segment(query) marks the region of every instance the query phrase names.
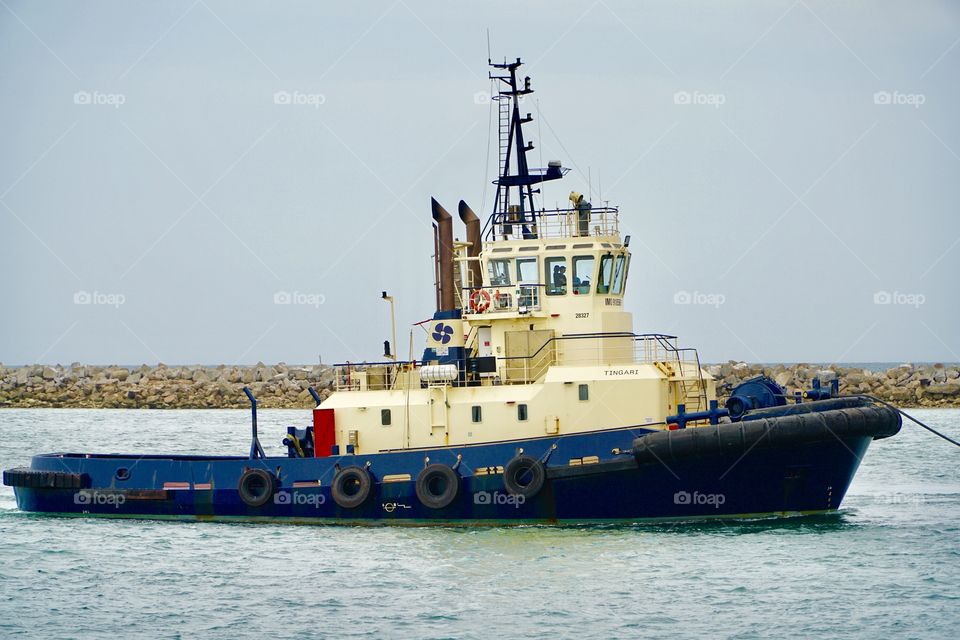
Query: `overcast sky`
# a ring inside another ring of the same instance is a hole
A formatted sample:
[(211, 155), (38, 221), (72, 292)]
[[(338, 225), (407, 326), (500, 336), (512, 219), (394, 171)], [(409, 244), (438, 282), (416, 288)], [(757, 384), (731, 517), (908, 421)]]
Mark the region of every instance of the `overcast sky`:
[[(490, 211), (494, 162), (488, 162), (487, 28), (496, 58), (523, 56), (533, 80), (532, 164), (558, 159), (574, 171), (544, 188), (547, 204), (564, 203), (569, 190), (588, 191), (618, 206), (635, 255), (627, 300), (637, 331), (675, 333), (707, 361), (958, 361), (960, 301), (960, 123), (957, 119), (960, 11), (956, 2), (592, 2), (220, 2), (216, 1), (0, 2), (0, 117), (5, 124), (0, 155), (0, 249), (4, 278), (0, 332), (0, 362), (176, 363), (335, 362), (377, 358), (391, 328), (381, 289), (397, 295), (400, 353), (406, 356), (408, 327), (433, 313), (430, 196), (454, 211), (461, 197), (485, 217)], [(284, 291), (292, 304), (274, 304)]]

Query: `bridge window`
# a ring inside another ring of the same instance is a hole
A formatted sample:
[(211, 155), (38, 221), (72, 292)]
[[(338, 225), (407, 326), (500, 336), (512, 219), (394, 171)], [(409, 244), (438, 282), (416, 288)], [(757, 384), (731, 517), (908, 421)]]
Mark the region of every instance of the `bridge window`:
[(567, 289), (566, 258), (562, 257), (545, 258), (545, 269), (547, 281), (547, 295), (566, 295)]
[(539, 284), (538, 263), (536, 258), (518, 258), (516, 262), (517, 270), (517, 280), (518, 284)]
[(517, 416), (519, 421), (526, 421), (528, 418), (528, 404), (517, 404)]
[(627, 262), (625, 254), (617, 255), (616, 266), (614, 272), (612, 293), (618, 295), (623, 293), (625, 278), (626, 278)]
[(610, 253), (601, 257), (597, 288), (597, 293), (602, 294), (609, 294), (610, 290), (614, 259)]
[(573, 290), (574, 294), (589, 294), (591, 291), (591, 282), (593, 278), (593, 273), (595, 261), (594, 256), (578, 256), (573, 258)]
[(511, 284), (510, 275), (510, 259), (496, 259), (490, 260), (488, 265), (490, 286), (508, 286)]

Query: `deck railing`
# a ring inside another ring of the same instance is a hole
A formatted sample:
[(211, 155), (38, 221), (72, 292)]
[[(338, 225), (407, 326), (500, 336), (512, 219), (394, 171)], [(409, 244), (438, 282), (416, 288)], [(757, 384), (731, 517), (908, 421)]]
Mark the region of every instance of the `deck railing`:
[(488, 220), (484, 233), (487, 240), (594, 237), (607, 237), (619, 235), (619, 224), (618, 209), (614, 207), (597, 207), (590, 209), (545, 209), (525, 214), (526, 218), (522, 221), (520, 212), (501, 212), (493, 214)]
[(461, 307), (467, 313), (518, 313), (522, 314), (541, 310), (541, 301), (545, 286), (541, 284), (518, 284), (512, 285), (472, 287), (464, 287), (461, 291)]
[(521, 356), (497, 357), (495, 374), (476, 376), (468, 365), (459, 369), (455, 380), (430, 382), (422, 381), (418, 371), (426, 363), (419, 361), (360, 363), (346, 363), (334, 365), (334, 387), (338, 391), (381, 390), (388, 389), (401, 390), (424, 387), (490, 383), (497, 384), (527, 384), (540, 380), (551, 366), (628, 366), (634, 364), (653, 364), (661, 366), (664, 372), (681, 381), (685, 388), (698, 395), (706, 392), (696, 349), (677, 347), (675, 336), (660, 334), (636, 334), (624, 332), (611, 333), (574, 334), (551, 338), (533, 353)]

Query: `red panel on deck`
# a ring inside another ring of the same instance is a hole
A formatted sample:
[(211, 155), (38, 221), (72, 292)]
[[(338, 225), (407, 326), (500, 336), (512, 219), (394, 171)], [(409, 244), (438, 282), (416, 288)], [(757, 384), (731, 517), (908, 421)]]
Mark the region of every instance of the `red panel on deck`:
[(332, 448), (336, 443), (334, 409), (323, 409), (317, 408), (313, 410), (314, 436), (314, 445), (315, 457), (327, 457), (331, 455)]

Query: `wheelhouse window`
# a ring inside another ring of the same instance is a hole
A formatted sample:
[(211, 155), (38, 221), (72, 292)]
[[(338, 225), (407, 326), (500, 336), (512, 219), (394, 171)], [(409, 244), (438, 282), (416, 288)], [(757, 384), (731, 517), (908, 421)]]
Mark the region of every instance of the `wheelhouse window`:
[(610, 254), (601, 256), (599, 272), (597, 283), (597, 294), (609, 294), (610, 290), (613, 271), (614, 257)]
[(519, 258), (516, 260), (517, 274), (517, 278), (518, 284), (539, 284), (538, 264), (536, 258)]
[(545, 269), (547, 280), (547, 295), (565, 295), (567, 292), (566, 258), (562, 257), (545, 258)]
[(627, 262), (626, 255), (622, 254), (617, 256), (613, 279), (612, 294), (619, 295), (623, 293), (627, 267)]
[(540, 294), (539, 265), (537, 258), (517, 258), (516, 265), (517, 280), (519, 295), (517, 303), (520, 310), (539, 307), (540, 302), (539, 298)]
[(510, 273), (510, 259), (496, 259), (490, 260), (488, 265), (490, 286), (508, 286), (511, 284)]
[(573, 258), (573, 280), (572, 289), (574, 294), (590, 294), (595, 260), (594, 256), (578, 256)]

